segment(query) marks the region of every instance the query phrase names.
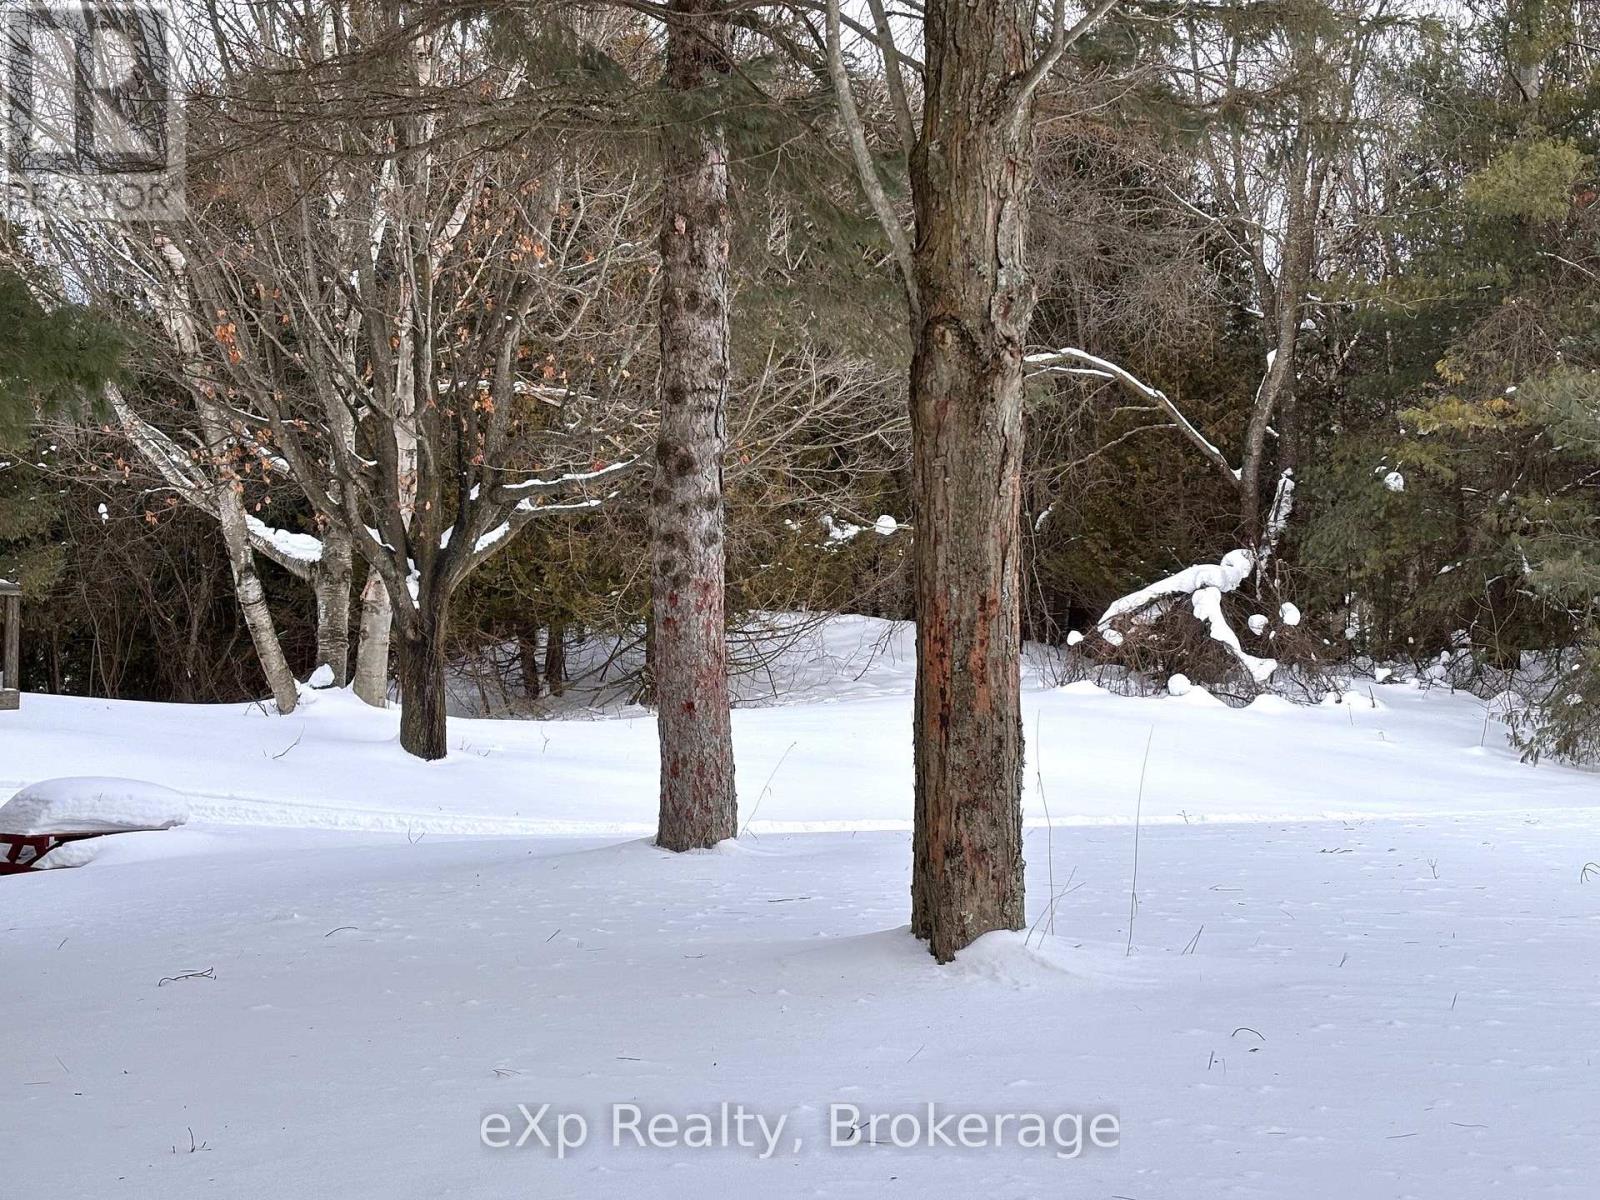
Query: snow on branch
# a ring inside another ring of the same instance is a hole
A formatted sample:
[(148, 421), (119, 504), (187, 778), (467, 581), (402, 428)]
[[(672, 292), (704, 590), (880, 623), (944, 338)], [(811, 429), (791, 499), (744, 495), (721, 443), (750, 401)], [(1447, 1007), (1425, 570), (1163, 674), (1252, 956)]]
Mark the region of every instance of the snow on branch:
[[(190, 459), (170, 436), (134, 411), (117, 385), (111, 382), (103, 389), (123, 431), (140, 455), (185, 502), (214, 518), (219, 516), (214, 494), (216, 483), (201, 476)], [(247, 513), (246, 530), (252, 548), (301, 578), (306, 578), (309, 567), (321, 560), (324, 547), (318, 538), (271, 527)]]
[[(618, 488), (599, 496), (585, 495), (588, 484), (615, 480), (637, 468), (643, 462), (638, 456), (587, 472), (571, 472), (552, 478), (532, 478), (513, 483), (496, 485), (490, 490), (488, 503), (463, 523), (466, 531), (481, 530), (452, 567), (463, 575), (509, 544), (512, 537), (531, 520), (557, 515), (596, 510), (621, 494)], [(442, 531), (440, 550), (455, 554), (455, 526)], [(475, 501), (481, 494), (476, 486), (471, 493)]]
[[(509, 543), (509, 539), (532, 519), (562, 514), (598, 509), (620, 493), (613, 491), (605, 496), (538, 504), (532, 496), (522, 500), (513, 506), (508, 517), (477, 538), (467, 559), (469, 569), (480, 564)], [(448, 546), (450, 530), (445, 530), (444, 546)]]
[(531, 517), (598, 508), (618, 493), (614, 492), (603, 498), (590, 498), (564, 503), (536, 504), (529, 498), (518, 503), (513, 511), (514, 518), (518, 518), (518, 523)]
[(1207, 626), (1210, 637), (1224, 646), (1249, 673), (1256, 684), (1264, 684), (1277, 668), (1276, 659), (1259, 658), (1244, 651), (1237, 635), (1228, 622), (1221, 606), (1221, 590), (1211, 585), (1196, 590), (1190, 599), (1194, 616)]
[(151, 424), (133, 410), (116, 383), (106, 383), (104, 393), (126, 435), (141, 455), (162, 477), (167, 483), (198, 508), (208, 508), (205, 481), (198, 476), (190, 459), (166, 432)]
[(1235, 591), (1250, 575), (1258, 563), (1255, 554), (1243, 548), (1227, 553), (1219, 563), (1194, 565), (1121, 598), (1109, 606), (1096, 625), (1100, 636), (1113, 647), (1123, 644), (1124, 634), (1113, 622), (1126, 617), (1125, 624), (1144, 625), (1169, 613), (1182, 598), (1187, 596), (1194, 616), (1206, 626), (1209, 636), (1225, 647), (1259, 685), (1271, 677), (1278, 665), (1276, 659), (1256, 657), (1245, 651), (1222, 610), (1222, 593)]
[[(1190, 567), (1155, 582), (1112, 603), (1096, 624), (1103, 636), (1115, 631), (1112, 623), (1118, 618), (1131, 615), (1136, 623), (1144, 623), (1166, 613), (1176, 597), (1190, 596), (1205, 588), (1215, 589), (1219, 593), (1233, 591), (1248, 578), (1254, 568), (1256, 559), (1251, 550), (1239, 549), (1227, 553), (1219, 564), (1201, 564)], [(1107, 637), (1116, 644), (1121, 640)]]
[(246, 524), (253, 546), (281, 565), (289, 566), (291, 562), (308, 566), (320, 562), (323, 555), (323, 542), (313, 535), (293, 532), (269, 526), (256, 517), (246, 514)]
[(496, 489), (498, 498), (507, 501), (533, 494), (578, 490), (588, 484), (610, 479), (629, 473), (639, 465), (640, 459), (635, 457), (594, 471), (564, 474), (552, 479), (533, 478), (514, 483), (499, 485)]
[[(564, 385), (539, 384), (516, 379), (511, 385), (512, 395), (529, 397), (552, 407), (562, 408), (568, 401), (577, 400), (598, 403), (597, 397), (578, 392)], [(440, 381), (437, 386), (440, 394), (447, 394), (452, 391), (469, 388), (483, 395), (489, 395), (493, 389), (489, 379), (472, 380)]]
[(1103, 359), (1077, 348), (1068, 347), (1057, 350), (1030, 354), (1023, 359), (1026, 365), (1036, 371), (1057, 368), (1063, 363), (1077, 363), (1080, 369), (1066, 368), (1072, 373), (1080, 373), (1116, 381), (1128, 394), (1159, 407), (1188, 439), (1237, 487), (1242, 473), (1230, 465), (1222, 451), (1203, 434), (1161, 390), (1145, 383), (1116, 363)]

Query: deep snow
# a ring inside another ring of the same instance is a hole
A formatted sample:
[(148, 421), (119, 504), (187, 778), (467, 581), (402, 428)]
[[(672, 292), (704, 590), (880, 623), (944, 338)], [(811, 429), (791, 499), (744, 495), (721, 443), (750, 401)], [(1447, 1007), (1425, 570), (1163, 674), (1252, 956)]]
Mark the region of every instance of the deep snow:
[[(1121, 700), (1084, 686), (1027, 691), (1030, 935), (997, 935), (940, 969), (907, 934), (910, 667), (903, 634), (869, 665), (844, 651), (881, 642), (877, 622), (843, 621), (803, 663), (809, 700), (735, 714), (744, 839), (711, 853), (671, 857), (634, 838), (652, 821), (654, 729), (648, 720), (451, 723), (451, 759), (423, 767), (398, 751), (395, 719), (329, 693), (287, 719), (249, 708), (184, 708), (25, 697), (22, 712), (0, 716), (0, 794), (47, 776), (91, 774), (140, 778), (189, 793), (190, 825), (104, 840), (87, 867), (0, 880), (0, 1194), (51, 1197), (503, 1197), (874, 1196), (1380, 1198), (1591, 1197), (1600, 1131), (1600, 879), (1584, 883), (1583, 866), (1600, 858), (1600, 777), (1517, 761), (1471, 697), (1385, 684), (1313, 710), (1268, 701), (1234, 712), (1205, 697)], [(549, 1102), (597, 1127), (613, 1102), (681, 1113), (733, 1102), (788, 1122), (779, 1152), (586, 1146), (568, 1156), (480, 1145), (484, 1115)], [(1122, 1146), (1063, 1161), (1042, 1150), (827, 1147), (827, 1105), (914, 1111), (932, 1100), (958, 1112), (1116, 1112)], [(1129, 948), (1129, 887), (1137, 836), (1139, 905)], [(1132, 825), (1147, 740), (1141, 829)]]
[[(635, 707), (607, 720), (450, 720), (449, 759), (421, 765), (398, 748), (399, 709), (371, 710), (346, 692), (312, 692), (289, 717), (270, 716), (262, 705), (178, 706), (33, 696), (0, 727), (0, 794), (54, 775), (126, 776), (184, 791), (195, 821), (408, 833), (650, 834), (655, 823), (656, 729), (650, 713)], [(1130, 823), (1147, 739), (1151, 745), (1142, 818), (1147, 823), (1371, 818), (1587, 808), (1600, 797), (1600, 776), (1549, 766), (1529, 769), (1506, 747), (1502, 728), (1473, 696), (1406, 684), (1360, 684), (1345, 702), (1306, 709), (1269, 696), (1238, 712), (1202, 692), (1156, 701), (1126, 701), (1084, 682), (1053, 689), (1030, 668), (1024, 698), (1026, 819), (1078, 823)], [(796, 704), (740, 708), (733, 714), (742, 825), (757, 834), (911, 828), (911, 629), (867, 618), (841, 618), (791, 650), (775, 671), (791, 682)]]

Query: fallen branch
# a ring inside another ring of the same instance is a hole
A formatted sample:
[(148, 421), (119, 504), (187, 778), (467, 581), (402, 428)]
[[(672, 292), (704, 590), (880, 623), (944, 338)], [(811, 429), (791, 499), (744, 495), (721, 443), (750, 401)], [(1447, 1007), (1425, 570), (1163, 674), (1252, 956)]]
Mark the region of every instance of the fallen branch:
[(201, 971), (185, 972), (174, 976), (164, 977), (158, 981), (158, 988), (168, 983), (187, 980), (204, 979), (215, 980), (215, 968), (211, 967)]

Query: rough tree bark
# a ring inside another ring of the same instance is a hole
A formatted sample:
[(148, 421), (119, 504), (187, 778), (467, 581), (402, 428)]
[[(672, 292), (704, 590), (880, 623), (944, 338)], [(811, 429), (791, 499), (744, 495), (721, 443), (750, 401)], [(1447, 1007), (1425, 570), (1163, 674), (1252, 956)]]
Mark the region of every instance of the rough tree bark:
[(522, 686), (522, 695), (528, 700), (537, 700), (542, 693), (538, 632), (537, 625), (518, 630), (518, 665)]
[(720, 119), (704, 110), (707, 86), (729, 70), (728, 29), (717, 0), (673, 0), (669, 9), (666, 85), (678, 103), (662, 129), (664, 188), (661, 234), (661, 416), (651, 500), (652, 616), (660, 756), (660, 813), (657, 844), (676, 851), (707, 847), (736, 833), (737, 810), (731, 737), (724, 614), (724, 522), (721, 473), (725, 439), (724, 413), (729, 375), (728, 283), (730, 226), (726, 148)]
[(1019, 533), (1022, 450), (1022, 360), (1034, 296), (1023, 260), (1032, 151), (1031, 96), (1017, 96), (1031, 42), (1031, 7), (1009, 0), (974, 5), (960, 0), (929, 0), (925, 18), (926, 88), (922, 131), (910, 164), (916, 223), (915, 268), (918, 301), (911, 380), (918, 672), (915, 707), (915, 810), (912, 930), (942, 962), (989, 930), (1022, 928), (1024, 918), (1021, 837), (1022, 730), (1020, 711)]
[(552, 695), (561, 696), (564, 692), (567, 679), (565, 649), (565, 626), (560, 623), (552, 623), (547, 632), (543, 675)]
[(448, 627), (449, 596), (429, 595), (425, 590), (418, 600), (418, 610), (398, 641), (398, 664), (401, 700), (401, 744), (408, 753), (427, 761), (442, 759), (448, 754), (445, 702), (445, 632)]

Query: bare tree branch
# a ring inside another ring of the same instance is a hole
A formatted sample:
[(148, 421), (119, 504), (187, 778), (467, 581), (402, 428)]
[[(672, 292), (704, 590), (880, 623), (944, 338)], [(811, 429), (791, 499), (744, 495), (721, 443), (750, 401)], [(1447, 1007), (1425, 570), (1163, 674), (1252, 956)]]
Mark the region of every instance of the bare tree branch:
[(1096, 374), (1115, 381), (1132, 396), (1151, 402), (1163, 411), (1180, 430), (1226, 478), (1231, 486), (1239, 486), (1240, 472), (1232, 467), (1223, 454), (1178, 408), (1164, 392), (1142, 381), (1117, 364), (1079, 349), (1069, 348), (1027, 355), (1025, 363), (1034, 370), (1049, 369), (1058, 363), (1075, 362)]
[(912, 250), (908, 234), (887, 195), (874, 163), (843, 58), (840, 31), (840, 0), (826, 0), (826, 44), (829, 73), (841, 119), (849, 142), (861, 184), (880, 226), (889, 240), (899, 269), (914, 323), (921, 309), (916, 280)]

